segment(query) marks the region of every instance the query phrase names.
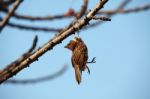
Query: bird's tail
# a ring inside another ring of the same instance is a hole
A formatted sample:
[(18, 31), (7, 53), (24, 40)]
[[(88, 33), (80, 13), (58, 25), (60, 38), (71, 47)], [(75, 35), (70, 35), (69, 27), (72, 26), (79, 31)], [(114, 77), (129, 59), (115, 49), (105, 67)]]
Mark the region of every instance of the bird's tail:
[(74, 66), (75, 70), (75, 74), (76, 80), (78, 83), (79, 85), (81, 81), (81, 79), (80, 70), (78, 65), (76, 65)]

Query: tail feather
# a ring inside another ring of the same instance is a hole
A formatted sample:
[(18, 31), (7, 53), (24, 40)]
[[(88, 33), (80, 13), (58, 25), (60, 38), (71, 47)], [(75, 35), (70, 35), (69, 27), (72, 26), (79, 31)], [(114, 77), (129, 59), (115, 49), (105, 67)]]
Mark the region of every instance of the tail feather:
[(77, 65), (75, 65), (74, 69), (75, 67), (75, 74), (76, 80), (78, 83), (79, 85), (81, 81), (81, 76), (79, 66)]

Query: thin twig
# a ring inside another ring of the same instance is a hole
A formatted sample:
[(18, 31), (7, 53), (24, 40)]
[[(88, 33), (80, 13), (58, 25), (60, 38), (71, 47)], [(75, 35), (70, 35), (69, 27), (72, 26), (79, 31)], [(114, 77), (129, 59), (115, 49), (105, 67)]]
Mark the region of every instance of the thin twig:
[(76, 18), (74, 21), (70, 22), (70, 24), (62, 30), (60, 32), (58, 35), (59, 35), (67, 30), (75, 24), (75, 21), (76, 21), (83, 16), (86, 12), (88, 4), (88, 0), (83, 0), (83, 5), (81, 7), (80, 11), (73, 15), (77, 16), (76, 17)]
[[(83, 30), (86, 30), (96, 26), (98, 26), (104, 23), (106, 21), (97, 21), (83, 28)], [(129, 4), (131, 0), (124, 0), (116, 9), (115, 11), (119, 11), (120, 9), (124, 9), (125, 7), (125, 5), (126, 7), (128, 3)], [(115, 13), (109, 13), (105, 15), (107, 16), (106, 17), (110, 18), (111, 17), (115, 15)], [(99, 11), (98, 14), (101, 14), (99, 13), (103, 14), (102, 13), (100, 13), (104, 11)]]
[(26, 52), (28, 53), (32, 53), (36, 47), (37, 45), (38, 40), (38, 36), (36, 35), (33, 40), (33, 42), (31, 48)]
[(8, 22), (10, 18), (13, 14), (22, 1), (23, 0), (16, 0), (16, 2), (14, 4), (12, 9), (11, 9), (3, 20), (4, 21), (0, 22), (0, 33), (2, 30)]
[[(6, 73), (7, 73), (7, 75), (11, 74), (13, 72), (14, 66), (16, 69), (16, 67), (28, 57), (29, 57), (36, 47), (37, 46), (38, 38), (36, 35), (33, 41), (33, 43), (29, 50), (26, 52), (19, 58), (8, 65), (7, 65), (5, 69), (4, 67), (4, 69), (0, 71), (0, 75), (1, 77), (1, 74)], [(1, 79), (2, 78), (0, 78), (0, 79)]]
[(25, 15), (14, 13), (13, 16), (14, 17), (18, 19), (21, 19), (33, 21), (50, 21), (55, 19), (59, 19), (73, 17), (71, 16), (67, 16), (64, 14), (56, 15), (52, 16), (48, 15), (50, 16), (42, 16), (44, 17), (40, 16), (31, 16)]
[(31, 84), (40, 83), (46, 81), (52, 80), (58, 77), (59, 77), (66, 72), (67, 68), (66, 64), (65, 66), (64, 66), (58, 71), (56, 73), (41, 77), (30, 79), (18, 80), (20, 79), (12, 79), (5, 81), (5, 84)]
[(73, 14), (71, 14), (76, 16), (76, 19), (71, 22), (70, 23), (69, 25), (60, 31), (61, 32), (56, 35), (59, 35), (67, 30), (75, 24), (75, 20), (76, 21), (80, 18), (86, 13), (88, 2), (88, 0), (82, 0), (84, 1), (82, 7), (81, 5), (81, 9), (82, 11), (77, 12), (79, 13)]
[(79, 19), (80, 18), (86, 13), (88, 4), (88, 0), (82, 0), (84, 1), (79, 13), (76, 14), (76, 18)]
[(53, 28), (43, 27), (29, 26), (25, 25), (17, 24), (9, 22), (7, 25), (8, 26), (15, 28), (27, 30), (38, 31), (52, 32), (58, 32), (62, 30), (63, 29), (57, 28), (58, 29)]
[(31, 55), (31, 54), (35, 49), (37, 45), (38, 40), (38, 36), (36, 35), (33, 40), (32, 46), (30, 47), (28, 51), (24, 53), (21, 57), (7, 66), (7, 67), (16, 66), (18, 65), (28, 57)]
[(78, 22), (74, 22), (76, 23), (66, 31), (62, 33), (59, 35), (57, 35), (45, 44), (39, 49), (37, 50), (31, 55), (26, 59), (19, 64), (19, 65), (14, 67), (10, 70), (8, 71), (9, 68), (7, 67), (3, 70), (2, 71), (1, 73), (0, 71), (0, 83), (2, 83), (8, 79), (9, 78), (16, 74), (23, 69), (27, 67), (33, 62), (37, 60), (38, 60), (38, 58), (51, 49), (55, 46), (60, 43), (66, 38), (73, 34), (84, 26), (86, 26), (92, 18), (100, 9), (102, 9), (105, 4), (108, 0), (103, 0), (103, 1), (97, 4), (94, 9), (89, 12), (84, 19), (78, 20)]
[(111, 19), (106, 17), (98, 17), (94, 16), (93, 19), (96, 20), (109, 21), (111, 21)]
[(117, 9), (119, 10), (120, 9), (124, 9), (125, 6), (129, 4), (132, 0), (124, 0), (118, 7)]
[(105, 15), (112, 14), (124, 14), (136, 12), (145, 11), (149, 9), (150, 9), (150, 4), (146, 4), (148, 5), (145, 5), (137, 7), (126, 9), (110, 10), (108, 11), (101, 11), (97, 13), (99, 14), (107, 14)]

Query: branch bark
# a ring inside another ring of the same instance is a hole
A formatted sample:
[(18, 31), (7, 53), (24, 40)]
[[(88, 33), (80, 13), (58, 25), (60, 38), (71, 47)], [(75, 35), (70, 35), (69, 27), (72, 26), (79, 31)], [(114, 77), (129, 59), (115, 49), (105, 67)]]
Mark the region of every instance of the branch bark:
[(88, 0), (83, 0), (84, 2), (81, 8), (79, 13), (76, 14), (76, 19), (79, 19), (86, 13), (88, 4)]
[(10, 10), (6, 16), (2, 21), (1, 23), (0, 21), (0, 33), (2, 30), (8, 22), (10, 18), (18, 7), (22, 1), (23, 0), (16, 0), (16, 2), (14, 4), (13, 8)]

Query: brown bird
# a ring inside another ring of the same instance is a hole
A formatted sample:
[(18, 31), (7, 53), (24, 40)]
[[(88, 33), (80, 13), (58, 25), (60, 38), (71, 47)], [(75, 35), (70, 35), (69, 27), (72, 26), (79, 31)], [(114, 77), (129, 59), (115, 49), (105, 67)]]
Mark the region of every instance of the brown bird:
[(67, 48), (72, 51), (72, 59), (71, 57), (72, 64), (75, 70), (75, 74), (76, 80), (78, 83), (79, 85), (81, 81), (81, 75), (83, 70), (84, 71), (87, 67), (89, 74), (90, 72), (90, 71), (87, 65), (88, 55), (88, 50), (85, 44), (80, 37), (76, 37), (68, 43), (65, 47), (66, 48)]

